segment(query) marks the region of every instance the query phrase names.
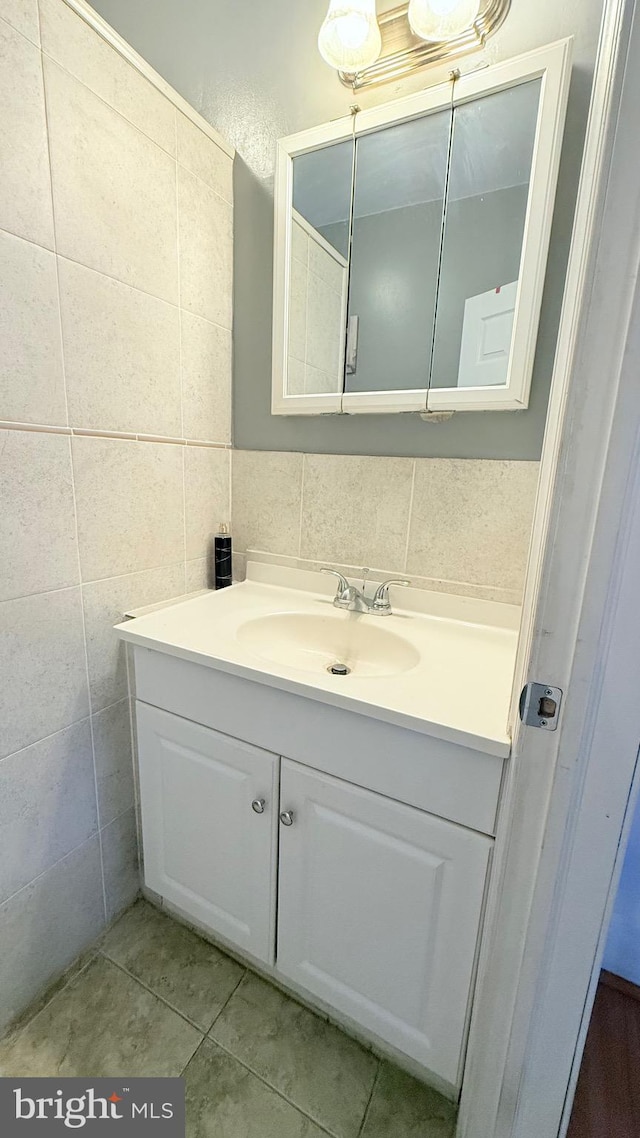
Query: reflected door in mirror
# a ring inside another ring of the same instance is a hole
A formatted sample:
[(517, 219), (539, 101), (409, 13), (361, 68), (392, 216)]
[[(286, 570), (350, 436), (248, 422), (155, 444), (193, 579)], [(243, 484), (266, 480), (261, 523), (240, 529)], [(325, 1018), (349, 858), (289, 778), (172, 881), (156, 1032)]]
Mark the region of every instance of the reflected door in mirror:
[(541, 88), (540, 79), (520, 84), (454, 108), (451, 158), (430, 388), (468, 388), (504, 386), (508, 383), (511, 350)]

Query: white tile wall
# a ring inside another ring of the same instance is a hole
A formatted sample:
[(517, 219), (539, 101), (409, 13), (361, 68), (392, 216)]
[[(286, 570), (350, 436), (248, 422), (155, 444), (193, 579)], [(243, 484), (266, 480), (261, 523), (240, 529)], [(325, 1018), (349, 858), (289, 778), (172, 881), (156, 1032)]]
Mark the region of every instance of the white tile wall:
[(234, 549), (239, 553), (253, 547), (273, 553), (299, 555), (303, 455), (290, 452), (271, 452), (234, 450), (232, 454), (232, 516)]
[(192, 561), (202, 556), (203, 552), (208, 550), (213, 528), (217, 533), (219, 522), (228, 522), (230, 514), (230, 477), (229, 452), (213, 448), (187, 447), (184, 452), (185, 470), (185, 535), (187, 560)]
[(324, 563), (356, 576), (361, 567), (369, 567), (373, 578), (392, 575), (408, 576), (416, 586), (511, 603), (521, 602), (538, 474), (538, 463), (513, 461), (382, 458), (234, 450), (232, 522), (238, 569), (247, 551), (256, 551), (262, 559), (314, 568)]
[(129, 697), (104, 709), (93, 716), (93, 732), (99, 820), (101, 828), (108, 825), (134, 805), (134, 786), (131, 741)]
[(400, 550), (404, 553), (409, 515), (413, 469), (412, 463), (401, 458), (385, 458), (332, 455), (305, 455), (301, 515), (300, 554), (304, 559), (338, 561), (383, 567), (394, 563)]
[(170, 154), (175, 156), (176, 150), (175, 112), (171, 103), (107, 43), (98, 36), (61, 0), (39, 0), (42, 43), (43, 51), (84, 84), (110, 106)]
[(55, 863), (39, 876), (0, 905), (0, 927), (2, 931), (2, 952), (0, 956), (0, 1023), (6, 1023), (18, 1015), (40, 990), (45, 988), (73, 963), (82, 949), (96, 939), (105, 924), (105, 909), (100, 838), (95, 834), (89, 840)]
[(5, 759), (0, 765), (0, 829), (6, 841), (5, 853), (0, 863), (0, 904), (88, 839), (97, 831), (97, 818), (91, 728), (88, 717)]
[(36, 44), (40, 44), (40, 36), (37, 0), (3, 0), (2, 17), (17, 30)]
[(178, 234), (180, 253), (180, 294), (182, 307), (197, 315), (226, 328), (232, 328), (232, 271), (233, 249), (232, 208), (229, 202), (206, 183), (179, 165), (178, 170)]
[[(179, 595), (207, 580), (207, 544), (219, 521), (228, 519), (231, 422), (232, 159), (60, 0), (39, 0), (43, 47), (39, 49), (38, 0), (4, 0), (0, 13), (0, 148), (3, 160), (0, 212), (0, 587), (0, 1027), (18, 1013), (92, 941), (139, 889), (127, 660), (112, 627), (127, 609)], [(177, 182), (183, 185), (183, 218), (179, 218)]]
[(135, 809), (133, 807), (118, 817), (102, 831), (102, 858), (104, 881), (106, 916), (108, 921), (112, 921), (119, 913), (131, 903), (139, 888), (138, 850)]
[(2, 169), (2, 215), (0, 227), (49, 248), (53, 248), (53, 222), (41, 58), (39, 49), (4, 20), (0, 20), (0, 152), (3, 156)]
[(522, 594), (539, 465), (534, 462), (424, 459), (417, 462), (406, 566), (408, 572), (436, 578), (497, 587)]
[(67, 420), (63, 372), (55, 254), (5, 231), (0, 231), (0, 418), (22, 422), (63, 425)]
[[(80, 588), (76, 587), (4, 601), (0, 608), (0, 623), (3, 633), (0, 643), (0, 674), (4, 678), (0, 688), (0, 758), (8, 755), (56, 732), (89, 715), (89, 702), (85, 658)], [(38, 542), (33, 551), (34, 556), (46, 556), (46, 549)]]
[(172, 564), (184, 557), (184, 509), (183, 446), (106, 438), (73, 437), (72, 446), (80, 560), (83, 581), (90, 581)]
[(79, 576), (70, 446), (70, 437), (62, 435), (1, 430), (0, 435), (0, 546), (2, 553), (0, 560), (0, 601), (62, 588), (79, 583)]
[(223, 151), (216, 147), (212, 147), (195, 124), (178, 112), (177, 117), (177, 154), (179, 163), (208, 184), (220, 196), (229, 203), (233, 203), (233, 170)]
[(170, 302), (178, 302), (177, 212), (176, 207), (176, 161), (80, 82), (45, 55), (44, 68), (57, 250), (64, 256)]
[(61, 260), (59, 266), (61, 314), (69, 420), (78, 427), (182, 437), (180, 361), (180, 312), (174, 305), (73, 262)]
[[(82, 585), (90, 696), (92, 708), (95, 712), (125, 698), (127, 694), (127, 675), (125, 645), (112, 634), (113, 626), (127, 611), (179, 595), (184, 587), (184, 563), (180, 561), (174, 565), (96, 581)], [(189, 581), (185, 590), (190, 592)]]
[(223, 443), (231, 443), (231, 414), (232, 392), (231, 376), (232, 362), (232, 334), (229, 330), (182, 309), (181, 319), (183, 431), (186, 438), (195, 440), (210, 439)]

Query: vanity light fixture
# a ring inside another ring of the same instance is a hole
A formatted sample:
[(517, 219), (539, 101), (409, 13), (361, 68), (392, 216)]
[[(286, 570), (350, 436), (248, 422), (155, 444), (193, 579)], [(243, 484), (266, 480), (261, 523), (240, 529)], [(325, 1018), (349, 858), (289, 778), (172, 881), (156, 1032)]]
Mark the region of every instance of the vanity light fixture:
[[(508, 15), (513, 0), (406, 0), (398, 6), (381, 13), (376, 22), (374, 0), (366, 4), (361, 0), (333, 0), (319, 38), (319, 46), (324, 58), (338, 69), (339, 80), (353, 91), (392, 80), (396, 81), (428, 65), (458, 58), (484, 46), (488, 38), (496, 32)], [(324, 44), (334, 43), (338, 30), (329, 32), (330, 19), (335, 15), (343, 19), (356, 13), (361, 20), (365, 7), (381, 38), (382, 45), (369, 65), (354, 60), (350, 64), (339, 62), (347, 56), (326, 52)]]
[(379, 57), (382, 45), (381, 35), (376, 16), (376, 0), (330, 0), (329, 9), (319, 33), (318, 46), (323, 59), (331, 66), (341, 71), (357, 72), (373, 64)]
[(432, 42), (444, 42), (453, 39), (472, 26), (480, 11), (480, 0), (410, 0), (408, 10), (408, 19), (412, 32), (422, 39)]

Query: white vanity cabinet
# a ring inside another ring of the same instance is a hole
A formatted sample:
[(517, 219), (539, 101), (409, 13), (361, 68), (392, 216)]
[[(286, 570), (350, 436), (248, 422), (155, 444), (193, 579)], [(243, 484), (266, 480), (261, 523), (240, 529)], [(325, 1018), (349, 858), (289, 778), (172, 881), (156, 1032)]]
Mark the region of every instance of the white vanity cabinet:
[(493, 838), (460, 824), (319, 769), (318, 757), (308, 766), (138, 700), (137, 719), (145, 884), (209, 932), (300, 992), (407, 1056), (446, 1087), (459, 1087), (485, 886)]
[(275, 942), (278, 756), (138, 701), (137, 714), (140, 791), (144, 856), (144, 873), (146, 885), (212, 931), (268, 965), (273, 963)]
[(289, 825), (281, 825), (279, 869), (278, 968), (286, 976), (403, 1051), (449, 1084), (457, 1084), (488, 862), (492, 843), (489, 838), (395, 801), (289, 761), (282, 760), (280, 806)]

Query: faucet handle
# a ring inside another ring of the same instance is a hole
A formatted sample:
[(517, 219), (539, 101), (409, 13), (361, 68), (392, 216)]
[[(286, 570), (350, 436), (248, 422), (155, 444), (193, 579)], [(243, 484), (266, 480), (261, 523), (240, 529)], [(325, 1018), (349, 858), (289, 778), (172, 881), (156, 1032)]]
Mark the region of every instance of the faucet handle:
[(343, 574), (336, 570), (326, 567), (321, 567), (320, 572), (333, 575), (338, 578), (337, 595), (340, 596), (349, 590), (350, 586), (348, 581)]
[(375, 611), (382, 612), (391, 612), (391, 607), (388, 592), (390, 585), (409, 586), (410, 581), (405, 579), (396, 579), (392, 578), (386, 580), (379, 585), (375, 593), (372, 606)]

